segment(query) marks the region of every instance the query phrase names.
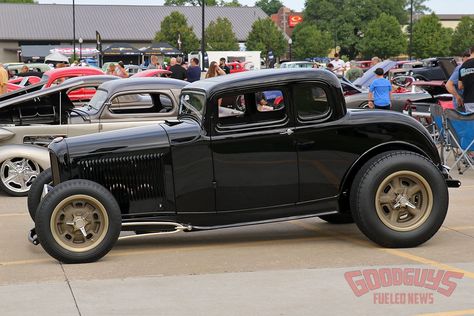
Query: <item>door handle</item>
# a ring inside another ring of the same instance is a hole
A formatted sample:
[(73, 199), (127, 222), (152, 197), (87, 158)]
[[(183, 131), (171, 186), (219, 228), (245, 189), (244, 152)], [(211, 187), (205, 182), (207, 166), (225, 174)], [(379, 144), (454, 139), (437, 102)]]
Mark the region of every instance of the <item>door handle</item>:
[(287, 129), (286, 131), (279, 133), (282, 135), (287, 135), (289, 136), (293, 134), (295, 132), (291, 129)]

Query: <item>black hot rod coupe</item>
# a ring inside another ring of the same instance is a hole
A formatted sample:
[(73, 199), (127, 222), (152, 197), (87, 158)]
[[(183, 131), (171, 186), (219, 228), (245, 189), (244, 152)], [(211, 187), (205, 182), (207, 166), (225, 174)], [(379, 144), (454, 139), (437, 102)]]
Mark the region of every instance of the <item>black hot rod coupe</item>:
[(292, 69), (250, 72), (199, 81), (186, 86), (181, 93), (178, 119), (159, 124), (56, 140), (49, 145), (51, 169), (42, 173), (31, 188), (28, 206), (36, 227), (28, 233), (31, 241), (42, 246), (51, 256), (65, 263), (92, 262), (106, 255), (117, 241), (121, 231), (137, 231), (148, 235), (180, 231), (189, 232), (315, 217), (334, 223), (356, 222), (361, 231), (374, 242), (385, 247), (412, 247), (423, 243), (432, 237), (442, 225), (448, 209), (448, 186), (458, 187), (461, 183), (451, 179), (442, 164), (436, 147), (426, 129), (411, 117), (388, 111), (366, 110), (346, 110), (341, 84), (335, 75), (325, 70)]

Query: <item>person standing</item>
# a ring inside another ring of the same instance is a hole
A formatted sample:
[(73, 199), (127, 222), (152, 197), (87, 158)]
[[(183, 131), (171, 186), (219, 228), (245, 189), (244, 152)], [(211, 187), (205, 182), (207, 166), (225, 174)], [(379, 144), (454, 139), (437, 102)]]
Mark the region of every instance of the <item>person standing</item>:
[(7, 89), (8, 77), (8, 72), (4, 67), (2, 63), (0, 63), (0, 95), (7, 93)]
[(459, 70), (459, 78), (458, 89), (463, 90), (463, 99), (465, 110), (465, 112), (470, 113), (474, 112), (474, 46), (472, 46), (470, 50), (470, 58), (462, 64)]
[(211, 78), (223, 75), (226, 75), (225, 71), (220, 68), (217, 63), (218, 62), (212, 61), (207, 72), (205, 78)]
[(225, 73), (226, 74), (230, 74), (230, 69), (226, 64), (226, 59), (222, 57), (221, 59), (220, 57), (220, 62), (219, 66)]
[(374, 80), (370, 86), (368, 96), (368, 104), (369, 108), (376, 109), (390, 110), (391, 104), (391, 98), (392, 86), (389, 80), (388, 80), (383, 77), (385, 71), (381, 68), (376, 68), (375, 73), (377, 78)]
[(161, 67), (158, 61), (158, 57), (156, 55), (152, 55), (150, 59), (150, 63), (147, 68), (148, 69), (161, 69)]
[(129, 76), (128, 72), (126, 71), (124, 63), (121, 61), (120, 60), (117, 64), (117, 66), (116, 75), (122, 78), (128, 78)]
[(345, 62), (339, 58), (339, 54), (337, 53), (334, 54), (334, 58), (330, 63), (334, 66), (334, 70), (333, 70), (337, 75), (342, 76), (344, 75), (345, 69)]
[(376, 65), (381, 62), (380, 58), (376, 56), (374, 56), (373, 58), (372, 56), (371, 63), (371, 67), (375, 66)]
[(196, 58), (192, 58), (189, 66), (186, 73), (187, 81), (190, 82), (194, 82), (200, 80), (201, 76), (201, 70), (199, 64), (199, 60)]
[(169, 71), (171, 71), (172, 72), (170, 76), (170, 78), (181, 80), (186, 80), (186, 70), (182, 67), (181, 62), (182, 64), (182, 58), (180, 57), (176, 57), (178, 58), (171, 58), (170, 63), (171, 67), (170, 65)]
[[(453, 95), (453, 103), (454, 109), (459, 109), (463, 107), (463, 98), (462, 100), (463, 91), (458, 89), (459, 77), (459, 70), (462, 64), (457, 66), (451, 75), (445, 86), (446, 86), (447, 91)], [(470, 53), (469, 50), (463, 53), (461, 57), (462, 59), (462, 63), (466, 62), (470, 57)]]
[(357, 63), (353, 60), (350, 63), (350, 67), (348, 71), (347, 69), (345, 76), (348, 80), (352, 82), (359, 78), (363, 76), (363, 71), (361, 68), (357, 67)]

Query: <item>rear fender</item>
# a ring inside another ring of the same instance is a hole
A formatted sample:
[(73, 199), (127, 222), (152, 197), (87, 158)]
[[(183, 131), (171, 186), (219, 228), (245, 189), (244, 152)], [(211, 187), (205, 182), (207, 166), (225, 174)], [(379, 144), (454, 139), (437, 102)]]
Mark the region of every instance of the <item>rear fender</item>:
[(40, 165), (41, 169), (44, 170), (50, 167), (50, 162), (48, 149), (42, 147), (31, 145), (5, 145), (0, 147), (0, 163), (8, 159), (19, 157), (26, 158), (32, 160), (36, 162)]

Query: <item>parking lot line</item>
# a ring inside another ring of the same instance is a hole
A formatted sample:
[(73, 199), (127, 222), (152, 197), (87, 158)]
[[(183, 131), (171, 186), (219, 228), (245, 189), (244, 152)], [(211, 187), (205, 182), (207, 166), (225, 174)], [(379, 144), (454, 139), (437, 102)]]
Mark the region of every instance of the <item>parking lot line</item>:
[(9, 213), (5, 214), (0, 214), (0, 217), (8, 217), (21, 216), (25, 216), (28, 214), (24, 213)]
[(417, 314), (417, 316), (455, 316), (470, 315), (474, 315), (474, 309), (470, 309), (468, 310), (461, 310), (444, 312), (432, 313), (421, 314)]
[[(440, 269), (459, 272), (464, 274), (464, 276), (469, 278), (474, 279), (474, 273), (469, 271), (465, 270), (452, 266), (430, 259), (410, 254), (410, 253), (401, 250), (385, 248), (376, 247), (373, 249), (377, 249), (383, 251), (392, 255), (407, 259), (415, 262), (436, 267)], [(367, 241), (362, 241), (333, 232), (321, 230), (313, 226), (303, 222), (299, 221), (293, 221), (289, 223), (299, 226), (307, 230), (325, 234), (330, 235), (338, 239), (344, 240), (361, 245), (366, 246), (370, 243)]]
[(42, 259), (38, 259), (22, 260), (12, 261), (0, 262), (0, 267), (7, 266), (22, 265), (33, 264), (50, 262), (53, 260), (50, 258), (44, 258)]

